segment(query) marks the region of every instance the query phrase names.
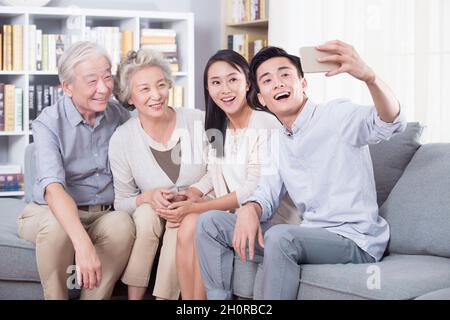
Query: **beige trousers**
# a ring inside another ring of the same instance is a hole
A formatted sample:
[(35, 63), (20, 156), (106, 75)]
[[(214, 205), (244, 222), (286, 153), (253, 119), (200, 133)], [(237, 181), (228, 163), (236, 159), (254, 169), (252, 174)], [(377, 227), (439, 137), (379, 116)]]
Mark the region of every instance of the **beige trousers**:
[(157, 270), (156, 279), (153, 295), (159, 298), (174, 300), (179, 299), (180, 291), (175, 263), (176, 253), (176, 241), (178, 228), (169, 228), (165, 227), (165, 220), (160, 218), (154, 211), (149, 204), (144, 204), (137, 208), (133, 215), (133, 219), (136, 227), (136, 237), (127, 266), (121, 279), (125, 284), (138, 287), (147, 287), (149, 282), (150, 275), (161, 237), (163, 237)]
[[(35, 243), (38, 270), (42, 283), (45, 299), (68, 299), (68, 287), (73, 284), (70, 278), (73, 274), (74, 268), (74, 249), (70, 239), (48, 207), (34, 203), (29, 203), (18, 218), (18, 233), (21, 238)], [(110, 298), (115, 284), (126, 266), (135, 236), (134, 226), (130, 217), (127, 213), (118, 211), (80, 211), (79, 214), (81, 222), (93, 242), (97, 254), (100, 260), (102, 268), (102, 278), (99, 288), (82, 290), (81, 299), (106, 299)]]

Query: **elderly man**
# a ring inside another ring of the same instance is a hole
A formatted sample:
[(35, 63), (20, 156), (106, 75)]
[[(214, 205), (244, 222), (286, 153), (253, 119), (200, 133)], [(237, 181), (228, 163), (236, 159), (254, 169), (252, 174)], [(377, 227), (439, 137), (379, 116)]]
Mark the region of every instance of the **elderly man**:
[(65, 94), (56, 104), (43, 110), (41, 114), (33, 123), (33, 132), (35, 143), (37, 177), (33, 191), (33, 201), (24, 210), (18, 220), (19, 235), (25, 239), (36, 243), (37, 264), (43, 288), (45, 299), (68, 299), (68, 288), (71, 284), (69, 277), (75, 260), (78, 284), (83, 288), (81, 299), (106, 299), (111, 296), (114, 285), (122, 273), (130, 254), (135, 232), (133, 223), (128, 214), (114, 210), (112, 206), (114, 199), (112, 177), (107, 157), (109, 141), (116, 128), (129, 119), (129, 113), (116, 102), (110, 100), (113, 87), (113, 81), (111, 73), (111, 63), (105, 51), (95, 44), (88, 42), (79, 42), (70, 47), (61, 57), (58, 64), (59, 78)]

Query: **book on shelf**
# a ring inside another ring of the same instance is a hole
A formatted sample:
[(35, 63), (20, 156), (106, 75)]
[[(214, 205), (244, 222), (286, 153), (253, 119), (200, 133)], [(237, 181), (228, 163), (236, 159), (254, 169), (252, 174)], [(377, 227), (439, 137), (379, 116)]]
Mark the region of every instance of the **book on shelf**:
[(267, 46), (267, 36), (257, 35), (251, 34), (245, 33), (247, 34), (234, 34), (228, 35), (227, 42), (227, 48), (235, 51), (239, 53), (250, 62), (251, 59), (262, 47)]
[(39, 116), (43, 109), (56, 103), (63, 95), (63, 91), (60, 85), (36, 84), (29, 84), (29, 94), (28, 96), (29, 100), (28, 106), (29, 110), (30, 128), (31, 130), (32, 121)]
[(169, 92), (169, 98), (168, 105), (174, 107), (183, 107), (184, 105), (184, 87), (179, 85), (173, 85)]
[(28, 25), (28, 40), (29, 48), (28, 71), (42, 71), (57, 72), (57, 65), (60, 57), (63, 53), (65, 49), (73, 43), (79, 40), (78, 35), (52, 34), (44, 34), (41, 29), (37, 29), (36, 25)]
[(14, 88), (15, 96), (15, 130), (13, 131), (19, 132), (23, 131), (23, 92), (22, 88), (16, 87)]
[(11, 84), (5, 84), (4, 87), (4, 110), (5, 108), (4, 115), (4, 130), (7, 131), (15, 131), (15, 106), (16, 108), (15, 101), (15, 86)]
[(36, 25), (28, 25), (28, 39), (29, 49), (28, 47), (29, 52), (28, 57), (28, 70), (31, 71), (35, 71), (36, 69)]
[(12, 28), (12, 40), (13, 38), (12, 45), (12, 70), (16, 71), (20, 71), (24, 70), (23, 63), (23, 37), (23, 25), (13, 25)]
[(6, 164), (4, 165), (0, 165), (0, 192), (5, 192), (24, 191), (24, 177), (20, 165), (10, 164)]
[(4, 113), (5, 110), (4, 105), (4, 84), (2, 83), (0, 83), (0, 131), (4, 131), (4, 126), (5, 122)]
[(121, 60), (123, 60), (127, 55), (129, 51), (133, 50), (134, 46), (134, 40), (133, 42), (134, 34), (132, 31), (124, 31), (122, 32), (121, 33)]
[[(36, 106), (35, 104), (36, 118), (40, 115), (40, 114), (43, 109), (43, 85), (35, 85), (35, 92), (36, 98), (35, 97)], [(30, 118), (30, 120), (34, 120), (35, 118), (34, 119)]]
[(248, 21), (264, 20), (268, 18), (267, 11), (268, 7), (267, 4), (267, 0), (231, 0), (231, 23), (250, 22)]
[(176, 41), (176, 31), (172, 29), (155, 29), (145, 28), (141, 29), (140, 38), (140, 47), (149, 49), (161, 52), (163, 54), (164, 58), (169, 64), (172, 72), (178, 72), (180, 69), (178, 59), (178, 49)]
[(11, 174), (1, 174), (0, 172), (0, 192), (14, 192), (23, 191), (24, 189), (24, 178), (23, 174), (19, 173)]
[(2, 35), (0, 35), (0, 70), (9, 71), (24, 71), (24, 57), (23, 59), (24, 53), (23, 45), (24, 37), (24, 26), (16, 24), (14, 25), (6, 24), (2, 26)]
[(8, 71), (12, 71), (12, 26), (10, 25), (3, 25), (3, 70)]
[(29, 91), (28, 97), (29, 117), (29, 129), (31, 129), (32, 123), (32, 119), (33, 121), (36, 117), (36, 107), (35, 90), (35, 86), (30, 84), (28, 89)]
[(125, 56), (128, 51), (133, 49), (133, 32), (127, 31), (120, 32), (119, 27), (105, 27), (100, 26), (96, 27), (86, 27), (85, 32), (85, 39), (89, 41), (95, 42), (104, 48), (108, 54), (111, 60), (112, 66), (112, 72), (116, 74), (117, 68), (121, 61)]
[(47, 34), (42, 34), (42, 44), (41, 48), (42, 52), (42, 63), (40, 71), (49, 71), (49, 50), (48, 52), (49, 35)]
[(12, 84), (8, 84), (0, 83), (0, 131), (4, 131), (17, 132), (23, 131), (23, 90), (20, 88)]
[(0, 164), (0, 174), (18, 174), (22, 173), (22, 170), (20, 165), (11, 163), (8, 163), (4, 164)]
[(38, 29), (36, 29), (35, 34), (36, 38), (35, 47), (35, 57), (33, 57), (29, 60), (35, 62), (35, 67), (32, 69), (30, 70), (39, 70), (39, 71), (43, 69), (42, 60), (42, 30)]

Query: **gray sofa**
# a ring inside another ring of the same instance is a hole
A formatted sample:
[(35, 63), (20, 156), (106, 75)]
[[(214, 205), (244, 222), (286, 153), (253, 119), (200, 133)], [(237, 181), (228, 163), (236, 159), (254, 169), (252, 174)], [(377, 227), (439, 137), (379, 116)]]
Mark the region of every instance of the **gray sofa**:
[[(405, 132), (377, 145), (370, 146), (375, 178), (380, 214), (389, 222), (391, 229), (391, 237), (385, 257), (379, 263), (364, 264), (303, 265), (299, 280), (298, 299), (395, 299), (450, 299), (450, 144), (420, 144), (420, 138), (423, 128), (417, 123), (409, 123)], [(236, 257), (233, 278), (233, 293), (239, 297), (261, 299), (261, 264), (263, 257), (257, 256), (254, 262), (243, 263)]]
[[(303, 265), (299, 281), (298, 299), (450, 299), (450, 144), (433, 144), (419, 145), (422, 128), (418, 123), (409, 123), (405, 132), (385, 142), (370, 147), (374, 166), (374, 170), (380, 214), (388, 221), (391, 227), (391, 238), (386, 255), (381, 262), (372, 264)], [(36, 266), (34, 245), (17, 237), (16, 219), (30, 197), (30, 186), (33, 179), (33, 161), (31, 148), (26, 150), (26, 200), (0, 198), (0, 299), (42, 299), (43, 295)], [(236, 257), (233, 279), (233, 289), (236, 296), (246, 299), (261, 299), (261, 256), (256, 256), (254, 262), (243, 263)]]

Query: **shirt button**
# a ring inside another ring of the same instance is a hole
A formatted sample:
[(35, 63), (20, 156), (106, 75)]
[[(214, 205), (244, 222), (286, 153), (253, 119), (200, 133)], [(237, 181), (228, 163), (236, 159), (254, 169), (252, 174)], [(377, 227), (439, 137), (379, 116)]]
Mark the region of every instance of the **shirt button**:
[(94, 174), (96, 175), (97, 178), (99, 175), (99, 173)]

